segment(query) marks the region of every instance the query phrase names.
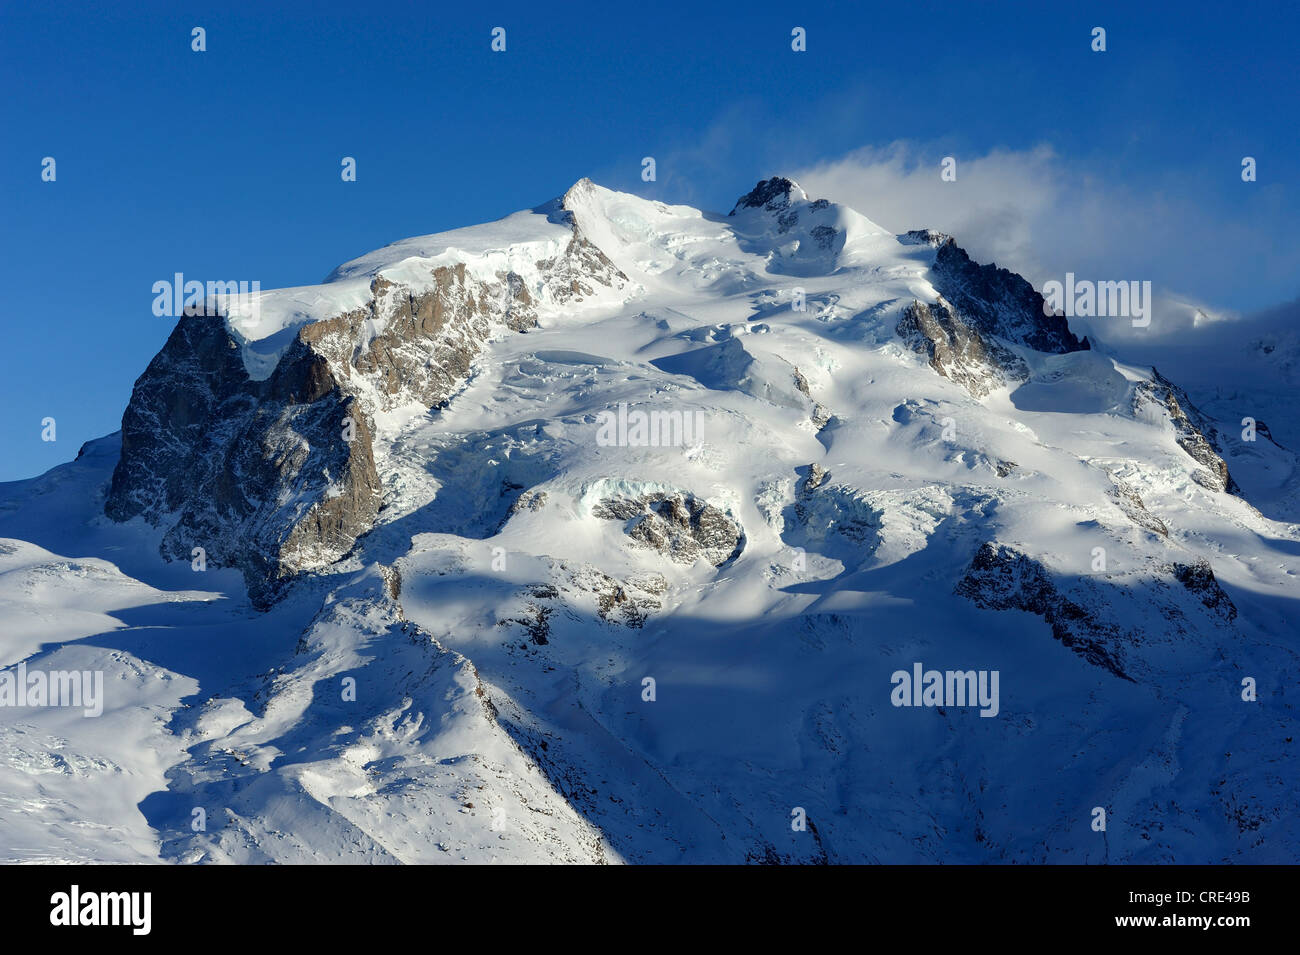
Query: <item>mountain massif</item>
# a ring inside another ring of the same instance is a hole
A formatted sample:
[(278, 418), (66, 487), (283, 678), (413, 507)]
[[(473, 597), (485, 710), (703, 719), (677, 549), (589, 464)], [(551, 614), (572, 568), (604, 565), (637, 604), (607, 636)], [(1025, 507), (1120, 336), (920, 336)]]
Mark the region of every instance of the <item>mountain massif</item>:
[[(725, 215), (655, 202), (580, 181), (556, 201), (485, 225), (400, 241), (340, 266), (319, 286), (258, 292), (238, 310), (221, 301), (188, 310), (136, 383), (119, 433), (88, 443), (74, 462), (0, 489), (0, 603), (13, 627), (0, 666), (105, 672), (103, 714), (25, 706), (0, 726), (0, 830), (9, 860), (224, 862), (1285, 862), (1300, 850), (1295, 688), (1300, 670), (1300, 471), (1277, 419), (1250, 433), (1159, 372), (1081, 335), (1019, 274), (973, 260), (954, 238), (927, 229), (897, 234), (777, 177), (759, 183)], [(1271, 351), (1259, 374), (1295, 374)]]

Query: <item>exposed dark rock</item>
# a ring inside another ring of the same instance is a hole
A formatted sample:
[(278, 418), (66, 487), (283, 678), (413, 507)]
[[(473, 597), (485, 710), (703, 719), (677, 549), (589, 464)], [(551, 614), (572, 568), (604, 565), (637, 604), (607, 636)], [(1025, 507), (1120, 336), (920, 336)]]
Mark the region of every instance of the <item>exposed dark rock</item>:
[(966, 387), (974, 397), (981, 398), (1007, 382), (1027, 380), (1028, 370), (1024, 363), (1004, 342), (1046, 353), (1061, 354), (1090, 348), (1088, 341), (1072, 334), (1064, 317), (1046, 312), (1044, 298), (1024, 278), (1001, 267), (976, 264), (951, 236), (931, 230), (915, 230), (898, 236), (904, 244), (925, 245), (937, 250), (929, 277), (940, 298), (934, 305), (917, 302), (906, 308), (896, 330), (912, 349), (928, 355), (933, 369)]
[(822, 225), (814, 227), (809, 234), (815, 239), (818, 247), (824, 250), (829, 250), (834, 247), (836, 240), (839, 235), (839, 231), (829, 226)]
[(1177, 442), (1190, 457), (1203, 467), (1193, 472), (1193, 480), (1210, 490), (1239, 494), (1240, 490), (1220, 455), (1222, 439), (1210, 419), (1194, 406), (1184, 391), (1163, 377), (1153, 368), (1151, 381), (1140, 381), (1133, 392), (1133, 410), (1139, 414), (1154, 406), (1162, 408), (1169, 414)]
[(812, 402), (812, 411), (810, 419), (818, 430), (823, 429), (833, 416), (830, 410), (815, 399), (812, 394), (808, 381), (797, 366), (793, 366), (793, 376), (796, 389)]
[(982, 332), (1041, 352), (1059, 354), (1089, 349), (1087, 339), (1080, 340), (1069, 330), (1068, 323), (1062, 315), (1046, 314), (1044, 297), (1019, 275), (994, 264), (982, 265), (975, 263), (951, 237), (929, 232), (912, 233), (907, 236), (923, 236), (938, 249), (931, 271), (931, 281), (936, 289), (968, 323)]
[(741, 526), (722, 510), (683, 492), (671, 493), (657, 492), (637, 498), (611, 498), (600, 501), (592, 510), (596, 517), (626, 522), (625, 533), (634, 540), (680, 563), (691, 564), (701, 557), (716, 567), (721, 566), (739, 555), (745, 543)]
[(193, 477), (214, 421), (239, 420), (257, 404), (258, 388), (248, 381), (238, 347), (220, 320), (187, 312), (180, 318), (167, 341), (135, 385), (132, 398), (123, 416), (121, 457), (113, 476), (105, 509), (108, 516), (120, 522), (141, 515), (149, 519), (179, 508), (193, 491)]
[(533, 644), (540, 646), (550, 644), (550, 628), (549, 619), (554, 612), (554, 608), (544, 604), (530, 603), (524, 616), (510, 618), (498, 621), (497, 626), (507, 626), (511, 624), (516, 624), (522, 627)]
[(1198, 597), (1206, 608), (1220, 615), (1228, 623), (1237, 617), (1237, 609), (1228, 595), (1219, 584), (1208, 561), (1202, 558), (1191, 564), (1172, 564), (1171, 571), (1174, 577), (1190, 592)]
[(1265, 438), (1277, 447), (1281, 449), (1286, 450), (1285, 446), (1281, 445), (1273, 436), (1267, 424), (1262, 420), (1257, 420), (1255, 423), (1256, 434)]
[[(240, 567), (255, 605), (266, 608), (296, 574), (336, 562), (374, 522), (382, 495), (372, 453), (373, 412), (412, 402), (438, 407), (455, 392), (497, 322), (519, 331), (536, 324), (536, 302), (518, 275), (507, 271), (488, 282), (472, 278), (460, 264), (431, 270), (429, 286), (415, 289), (375, 276), (367, 306), (301, 326), (266, 381), (253, 381), (244, 367), (240, 347), (221, 317), (186, 313), (136, 384), (123, 420), (122, 450), (104, 510), (118, 522), (138, 516), (167, 528), (160, 551), (171, 559), (189, 559), (193, 548), (202, 546), (213, 565)], [(599, 285), (621, 287), (627, 278), (581, 234), (568, 215), (573, 235), (564, 253), (538, 263), (548, 295), (556, 304), (583, 298)]]
[(860, 560), (869, 556), (880, 545), (883, 512), (868, 501), (860, 490), (846, 485), (830, 483), (831, 473), (815, 462), (805, 467), (797, 468), (795, 472), (803, 478), (795, 487), (795, 499), (783, 515), (783, 539), (788, 545), (816, 549), (821, 552), (852, 553)]
[(522, 493), (512, 504), (509, 511), (511, 515), (522, 511), (537, 512), (545, 506), (547, 499), (547, 492), (533, 490)]
[(927, 245), (937, 250), (954, 239), (950, 235), (935, 230), (924, 229), (920, 230), (912, 230), (902, 234), (898, 237), (901, 243), (912, 245)]
[[(788, 208), (792, 201), (792, 193), (798, 190), (802, 198), (802, 190), (792, 181), (783, 177), (776, 177), (759, 181), (753, 190), (740, 198), (729, 215), (735, 215), (738, 210), (749, 208), (759, 208), (778, 213)], [(822, 208), (827, 204), (823, 203)]]
[(107, 515), (118, 521), (138, 516), (168, 527), (160, 549), (167, 558), (189, 560), (195, 548), (203, 548), (209, 563), (242, 569), (254, 603), (264, 607), (274, 600), (284, 579), (306, 566), (335, 561), (369, 525), (378, 509), (379, 483), (373, 462), (370, 427), (354, 398), (341, 392), (328, 363), (299, 340), (289, 349), (271, 377), (262, 383), (249, 380), (236, 344), (220, 318), (191, 314), (182, 317), (166, 344), (137, 383), (123, 420), (123, 448), (105, 505)]
[(498, 626), (520, 625), (535, 645), (546, 645), (552, 641), (552, 627), (550, 621), (557, 609), (570, 616), (574, 614), (573, 598), (575, 593), (591, 595), (595, 602), (596, 615), (604, 622), (636, 629), (642, 628), (651, 614), (661, 608), (662, 604), (658, 598), (668, 589), (668, 580), (659, 573), (634, 574), (621, 581), (589, 565), (574, 568), (562, 561), (555, 565), (558, 584), (534, 584), (524, 590), (528, 597), (519, 615), (498, 621)]
[(1112, 498), (1128, 518), (1135, 524), (1164, 537), (1168, 537), (1168, 529), (1164, 522), (1150, 513), (1136, 490), (1125, 482), (1112, 474), (1111, 478), (1115, 485), (1111, 493)]
[(570, 574), (570, 581), (579, 589), (595, 596), (597, 616), (606, 623), (617, 624), (633, 629), (641, 629), (652, 613), (660, 609), (662, 604), (658, 598), (669, 588), (666, 578), (656, 573), (630, 575), (626, 580), (621, 581), (593, 567), (586, 566)]
[(829, 473), (819, 464), (815, 462), (807, 466), (807, 474), (800, 488), (801, 495), (805, 496), (820, 487), (830, 477)]
[(928, 356), (930, 365), (935, 371), (965, 387), (972, 396), (981, 398), (1010, 381), (1023, 381), (1029, 377), (1028, 368), (1020, 357), (990, 335), (985, 335), (941, 298), (934, 306), (917, 301), (905, 308), (895, 331), (912, 350)]
[(955, 593), (968, 599), (981, 608), (993, 610), (1021, 610), (1043, 617), (1057, 640), (1092, 663), (1123, 679), (1133, 681), (1123, 667), (1121, 645), (1124, 635), (1120, 628), (1103, 620), (1059, 590), (1048, 570), (1036, 560), (1005, 545), (988, 542), (980, 547), (966, 572), (955, 587)]
[(402, 585), (402, 580), (399, 570), (395, 567), (387, 565), (380, 565), (380, 573), (385, 583), (385, 588), (389, 598), (395, 603), (397, 614), (405, 620), (405, 617), (401, 607), (400, 600)]

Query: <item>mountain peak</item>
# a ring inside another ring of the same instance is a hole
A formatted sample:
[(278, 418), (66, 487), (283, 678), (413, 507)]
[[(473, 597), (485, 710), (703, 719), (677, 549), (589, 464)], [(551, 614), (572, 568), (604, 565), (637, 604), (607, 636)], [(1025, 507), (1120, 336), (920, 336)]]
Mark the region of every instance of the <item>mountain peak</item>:
[(564, 193), (559, 202), (559, 208), (571, 212), (575, 206), (583, 199), (592, 196), (598, 187), (590, 178), (584, 176), (578, 180)]
[(758, 208), (770, 211), (778, 211), (786, 209), (792, 202), (809, 199), (806, 193), (794, 180), (783, 177), (774, 177), (769, 179), (759, 181), (751, 191), (739, 199), (729, 214), (733, 216), (740, 210), (748, 208)]
[(955, 239), (946, 233), (930, 229), (912, 230), (902, 234), (898, 238), (901, 243), (909, 245), (927, 245), (935, 249), (939, 249), (945, 246), (955, 244)]

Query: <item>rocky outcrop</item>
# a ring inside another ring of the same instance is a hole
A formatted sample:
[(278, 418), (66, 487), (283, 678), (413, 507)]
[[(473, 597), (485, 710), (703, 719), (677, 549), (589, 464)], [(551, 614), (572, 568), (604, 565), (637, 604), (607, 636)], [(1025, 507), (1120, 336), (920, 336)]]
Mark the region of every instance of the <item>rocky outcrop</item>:
[(808, 196), (798, 184), (783, 176), (757, 182), (755, 188), (738, 200), (728, 216), (738, 219), (733, 226), (743, 248), (764, 255), (767, 270), (774, 274), (809, 275), (826, 273), (834, 269), (837, 258), (845, 248), (848, 237), (839, 209), (826, 200), (809, 201)]
[(740, 525), (721, 509), (684, 492), (669, 493), (657, 492), (636, 498), (624, 497), (602, 499), (593, 509), (593, 514), (601, 519), (625, 521), (625, 532), (632, 540), (677, 562), (689, 565), (701, 558), (717, 568), (738, 556), (744, 545), (744, 536)]
[[(1208, 561), (1199, 558), (1190, 563), (1149, 564), (1117, 577), (1124, 585), (1112, 587), (1111, 577), (1081, 578), (1056, 576), (1045, 564), (1012, 547), (988, 541), (980, 547), (953, 592), (988, 610), (1021, 610), (1039, 616), (1050, 626), (1053, 636), (1065, 646), (1118, 677), (1132, 681), (1171, 664), (1197, 646), (1204, 647), (1220, 637), (1237, 616), (1237, 608), (1217, 581)], [(1140, 590), (1142, 606), (1160, 626), (1145, 626), (1134, 614), (1134, 594)]]
[[(903, 243), (927, 245), (937, 251), (929, 276), (940, 297), (935, 304), (915, 302), (904, 309), (895, 331), (913, 351), (926, 355), (933, 370), (963, 385), (973, 397), (981, 398), (1007, 383), (1027, 380), (1030, 374), (1023, 360), (1005, 345), (1017, 345), (1053, 355), (1090, 349), (1089, 342), (1072, 334), (1065, 317), (1046, 310), (1043, 296), (1019, 275), (993, 265), (978, 265), (945, 233), (919, 229), (899, 236)], [(1133, 411), (1140, 414), (1157, 407), (1168, 414), (1178, 443), (1200, 466), (1192, 477), (1209, 490), (1241, 493), (1222, 458), (1222, 441), (1211, 420), (1196, 409), (1184, 391), (1152, 369), (1152, 380), (1139, 382), (1133, 393)], [(1154, 523), (1138, 516), (1135, 521), (1161, 533)]]
[(895, 331), (912, 350), (926, 356), (935, 371), (961, 385), (975, 398), (981, 398), (1010, 382), (1027, 380), (1029, 373), (1024, 361), (1008, 348), (970, 322), (942, 298), (932, 306), (918, 301), (906, 307)]
[(1114, 485), (1110, 496), (1127, 518), (1135, 524), (1163, 537), (1168, 537), (1168, 529), (1164, 522), (1149, 512), (1137, 490), (1114, 474), (1109, 475)]
[(257, 404), (260, 389), (248, 380), (237, 346), (219, 319), (187, 311), (178, 321), (169, 338), (138, 381), (123, 416), (121, 457), (112, 478), (105, 512), (118, 522), (139, 515), (154, 518), (179, 509), (193, 492), (193, 478), (207, 446), (223, 445), (233, 439), (215, 424), (242, 420)]
[(472, 275), (463, 263), (430, 269), (427, 281), (415, 288), (375, 275), (366, 306), (301, 326), (267, 379), (254, 381), (243, 364), (240, 345), (222, 317), (195, 313), (183, 315), (167, 342), (137, 382), (123, 420), (123, 446), (104, 510), (118, 522), (138, 517), (166, 528), (160, 552), (170, 559), (187, 559), (201, 547), (209, 564), (240, 568), (255, 606), (268, 607), (296, 574), (336, 562), (373, 525), (382, 496), (372, 445), (374, 413), (410, 403), (439, 407), (460, 384), (495, 326), (519, 331), (536, 324), (538, 296), (557, 306), (591, 295), (598, 286), (621, 288), (627, 278), (579, 232), (569, 213), (560, 213), (573, 235), (563, 253), (535, 263), (541, 286), (532, 290), (512, 271), (486, 279)]
[(1269, 427), (1263, 420), (1257, 420), (1255, 426), (1257, 435), (1265, 438), (1276, 447), (1283, 450), (1286, 450), (1285, 446), (1281, 445), (1273, 436)]
[(123, 449), (104, 509), (116, 521), (139, 517), (167, 527), (159, 550), (168, 559), (190, 560), (201, 547), (205, 563), (243, 570), (253, 603), (263, 607), (273, 601), (285, 581), (300, 570), (336, 561), (371, 524), (380, 504), (380, 484), (373, 461), (372, 427), (357, 398), (341, 389), (333, 366), (300, 335), (265, 382), (252, 381), (243, 367), (237, 345), (220, 318), (191, 313), (183, 317), (161, 352), (137, 382), (123, 421)]
[(1174, 563), (1168, 569), (1172, 576), (1190, 593), (1198, 598), (1205, 608), (1220, 618), (1226, 624), (1236, 619), (1238, 611), (1231, 599), (1218, 582), (1208, 561), (1200, 557), (1191, 564)]
[(951, 236), (928, 230), (907, 232), (899, 238), (905, 242), (929, 245), (937, 250), (930, 276), (932, 285), (970, 325), (986, 335), (991, 335), (1044, 353), (1059, 354), (1089, 349), (1087, 338), (1081, 340), (1072, 333), (1064, 316), (1053, 314), (1046, 308), (1043, 296), (1021, 276), (994, 264), (982, 265), (974, 262)]
[(1136, 414), (1143, 414), (1154, 409), (1168, 414), (1178, 445), (1201, 466), (1192, 473), (1193, 480), (1210, 490), (1238, 494), (1240, 489), (1229, 473), (1227, 465), (1220, 455), (1222, 439), (1210, 419), (1194, 406), (1184, 391), (1162, 376), (1153, 367), (1151, 380), (1138, 383), (1133, 392), (1133, 409)]
[(660, 573), (631, 574), (621, 581), (591, 565), (554, 561), (551, 565), (551, 582), (532, 584), (522, 589), (502, 606), (503, 614), (495, 623), (500, 628), (518, 627), (524, 641), (516, 646), (525, 650), (550, 644), (556, 636), (552, 620), (569, 621), (589, 613), (606, 624), (621, 626), (634, 630), (642, 628), (651, 615), (662, 608), (662, 597), (668, 589), (668, 580)]
[[(780, 214), (788, 209), (793, 201), (808, 198), (802, 189), (790, 179), (783, 177), (775, 177), (759, 181), (753, 189), (738, 200), (729, 215), (734, 217), (737, 212), (746, 209), (759, 209)], [(823, 208), (828, 204), (821, 200)]]
[(1053, 636), (1064, 645), (1094, 664), (1125, 680), (1133, 680), (1125, 671), (1123, 660), (1123, 634), (1120, 628), (1099, 618), (1092, 610), (1067, 596), (1059, 590), (1050, 572), (1038, 561), (1008, 546), (987, 542), (980, 547), (967, 570), (955, 587), (955, 593), (970, 600), (978, 607), (991, 610), (1022, 610), (1042, 617), (1051, 628)]
[(799, 392), (812, 402), (812, 411), (810, 415), (810, 420), (819, 431), (829, 423), (834, 414), (828, 408), (815, 399), (806, 378), (797, 366), (793, 366), (793, 376), (795, 385)]
[(881, 543), (884, 511), (870, 502), (866, 493), (854, 487), (831, 483), (831, 473), (815, 462), (795, 470), (801, 479), (795, 484), (793, 501), (782, 516), (782, 538), (787, 545), (839, 556), (851, 555), (858, 561), (866, 560)]

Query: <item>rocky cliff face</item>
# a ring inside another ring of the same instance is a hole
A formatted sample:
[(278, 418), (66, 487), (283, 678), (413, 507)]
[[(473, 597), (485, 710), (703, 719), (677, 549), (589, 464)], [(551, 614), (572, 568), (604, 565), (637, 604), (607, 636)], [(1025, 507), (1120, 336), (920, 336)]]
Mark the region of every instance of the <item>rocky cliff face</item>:
[[(899, 237), (904, 242), (929, 245), (938, 251), (929, 276), (940, 297), (935, 303), (913, 302), (904, 309), (895, 331), (912, 350), (927, 357), (933, 370), (963, 386), (974, 398), (982, 398), (998, 388), (1029, 379), (1026, 362), (1006, 345), (1015, 345), (1048, 354), (1064, 354), (1091, 349), (1088, 340), (1075, 337), (1063, 316), (1044, 313), (1044, 298), (1021, 277), (997, 266), (975, 264), (950, 236), (929, 230), (916, 230)], [(1151, 380), (1137, 382), (1132, 392), (1130, 412), (1143, 417), (1167, 416), (1178, 444), (1199, 466), (1191, 475), (1208, 490), (1241, 493), (1222, 457), (1222, 439), (1212, 422), (1193, 405), (1185, 392), (1153, 369)], [(1163, 533), (1163, 526), (1158, 520), (1135, 516), (1134, 521)]]
[(1176, 624), (1177, 643), (1189, 648), (1201, 637), (1224, 632), (1239, 614), (1205, 559), (1149, 566), (1128, 573), (1069, 579), (1040, 561), (1008, 545), (988, 541), (979, 548), (953, 592), (987, 610), (1021, 610), (1044, 618), (1056, 640), (1093, 664), (1124, 680), (1134, 681), (1159, 664), (1147, 655), (1154, 636), (1126, 617), (1123, 605), (1129, 589), (1145, 589), (1145, 600), (1159, 619)]
[(970, 325), (979, 331), (1044, 353), (1057, 354), (1090, 349), (1087, 339), (1079, 339), (1070, 331), (1066, 317), (1049, 313), (1042, 295), (1023, 277), (995, 264), (976, 264), (951, 236), (930, 230), (917, 230), (903, 234), (903, 241), (929, 245), (937, 250), (930, 277), (935, 288)]
[(701, 557), (716, 568), (736, 558), (744, 547), (743, 531), (737, 522), (720, 509), (687, 493), (669, 493), (657, 492), (638, 498), (612, 498), (601, 500), (592, 511), (596, 517), (613, 521), (623, 521), (627, 536), (641, 545), (679, 563), (692, 564)]
[(1226, 463), (1220, 455), (1222, 439), (1214, 425), (1192, 403), (1184, 391), (1163, 377), (1153, 367), (1152, 380), (1138, 383), (1133, 396), (1133, 409), (1136, 414), (1167, 414), (1179, 445), (1200, 466), (1191, 476), (1200, 484), (1210, 490), (1239, 494), (1240, 489), (1230, 474)]
[(978, 325), (957, 312), (941, 297), (934, 305), (915, 301), (905, 309), (896, 329), (897, 334), (915, 351), (928, 357), (930, 366), (938, 373), (962, 385), (973, 397), (980, 398), (1013, 381), (1024, 381), (1028, 376), (1028, 370), (1023, 360), (994, 337), (981, 331)]
[(622, 287), (627, 278), (562, 215), (573, 235), (563, 253), (533, 263), (539, 282), (532, 291), (515, 271), (502, 271), (489, 281), (471, 274), (463, 263), (434, 267), (420, 285), (407, 285), (375, 274), (365, 306), (301, 325), (267, 378), (254, 381), (241, 358), (240, 344), (223, 317), (188, 312), (137, 382), (123, 420), (123, 447), (104, 510), (117, 522), (137, 517), (167, 528), (160, 550), (169, 559), (190, 559), (198, 547), (213, 565), (239, 567), (255, 604), (267, 607), (297, 573), (336, 562), (372, 525), (383, 495), (373, 456), (374, 413), (410, 403), (439, 407), (468, 374), (472, 362), (495, 328), (520, 331), (536, 324), (538, 298), (555, 307), (592, 294), (596, 287)]
[(904, 309), (895, 331), (914, 351), (926, 355), (934, 371), (962, 385), (975, 399), (1009, 383), (1027, 380), (1029, 373), (1024, 361), (1005, 345), (1015, 345), (1054, 355), (1090, 349), (1089, 342), (1073, 335), (1064, 317), (1046, 312), (1042, 295), (1020, 276), (991, 264), (976, 264), (951, 236), (931, 230), (915, 230), (898, 237), (906, 244), (928, 245), (937, 252), (928, 277), (939, 295), (936, 303), (915, 302)]
[(738, 211), (746, 209), (761, 209), (771, 212), (780, 213), (788, 209), (795, 197), (806, 198), (806, 196), (793, 181), (783, 177), (774, 177), (770, 179), (759, 181), (753, 189), (738, 200), (729, 215), (734, 217)]
[(138, 516), (167, 528), (160, 548), (165, 558), (190, 560), (201, 547), (206, 562), (242, 569), (254, 602), (264, 605), (273, 599), (283, 581), (302, 568), (339, 559), (377, 513), (380, 489), (371, 446), (371, 426), (356, 396), (340, 387), (335, 368), (300, 335), (266, 381), (252, 381), (243, 365), (237, 344), (219, 317), (188, 313), (138, 382), (123, 420), (123, 449), (104, 509), (119, 522)]

